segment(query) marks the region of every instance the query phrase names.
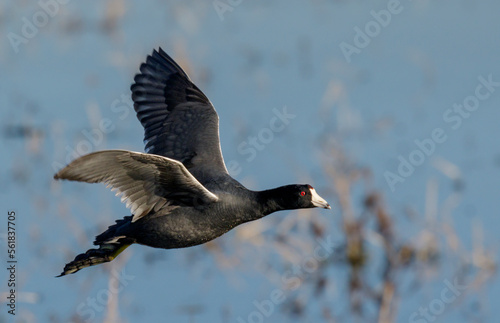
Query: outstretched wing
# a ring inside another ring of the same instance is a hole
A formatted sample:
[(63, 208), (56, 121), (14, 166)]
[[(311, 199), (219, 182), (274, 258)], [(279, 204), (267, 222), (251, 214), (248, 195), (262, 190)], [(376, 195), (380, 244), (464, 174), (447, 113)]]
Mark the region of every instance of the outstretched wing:
[(153, 210), (157, 212), (163, 208), (174, 205), (189, 206), (197, 206), (209, 204), (218, 200), (218, 197), (201, 185), (180, 162), (166, 157), (122, 150), (107, 150), (89, 154), (75, 160), (56, 174), (53, 178), (94, 183), (102, 182), (122, 196), (121, 200), (131, 209), (133, 215), (133, 223)]
[(131, 87), (135, 110), (139, 119), (145, 130), (144, 142), (146, 152), (171, 158), (179, 161), (194, 174), (205, 173), (227, 173), (221, 151), (219, 139), (219, 121), (218, 116), (211, 102), (196, 85), (192, 83), (188, 76), (179, 65), (160, 48), (154, 51), (140, 67), (141, 73), (136, 75), (134, 79), (135, 83)]

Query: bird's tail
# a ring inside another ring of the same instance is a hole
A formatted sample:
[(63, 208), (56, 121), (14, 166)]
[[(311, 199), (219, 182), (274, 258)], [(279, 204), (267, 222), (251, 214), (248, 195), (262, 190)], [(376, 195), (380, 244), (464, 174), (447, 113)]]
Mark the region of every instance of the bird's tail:
[(123, 251), (135, 241), (125, 236), (116, 236), (116, 232), (118, 228), (130, 221), (131, 217), (125, 217), (124, 219), (115, 221), (118, 222), (111, 226), (103, 233), (97, 236), (94, 244), (100, 246), (97, 248), (88, 250), (84, 253), (77, 255), (74, 260), (66, 264), (62, 273), (58, 277), (64, 276), (69, 274), (73, 274), (82, 269), (88, 267), (111, 261), (119, 255)]

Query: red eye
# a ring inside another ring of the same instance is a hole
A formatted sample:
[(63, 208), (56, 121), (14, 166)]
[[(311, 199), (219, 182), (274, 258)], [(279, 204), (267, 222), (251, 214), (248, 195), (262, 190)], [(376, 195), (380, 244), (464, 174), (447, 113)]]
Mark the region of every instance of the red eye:
[(301, 196), (305, 196), (306, 195), (305, 191), (303, 191), (299, 194), (301, 194)]

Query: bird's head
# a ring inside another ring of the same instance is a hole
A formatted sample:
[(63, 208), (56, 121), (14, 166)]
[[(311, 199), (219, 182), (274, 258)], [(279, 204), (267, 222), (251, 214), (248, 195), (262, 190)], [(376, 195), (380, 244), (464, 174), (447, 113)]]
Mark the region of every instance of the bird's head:
[(311, 185), (307, 184), (297, 184), (295, 185), (288, 185), (283, 187), (284, 191), (282, 195), (285, 201), (285, 203), (289, 209), (310, 208), (319, 207), (327, 209), (331, 209), (330, 204), (326, 200), (321, 197)]

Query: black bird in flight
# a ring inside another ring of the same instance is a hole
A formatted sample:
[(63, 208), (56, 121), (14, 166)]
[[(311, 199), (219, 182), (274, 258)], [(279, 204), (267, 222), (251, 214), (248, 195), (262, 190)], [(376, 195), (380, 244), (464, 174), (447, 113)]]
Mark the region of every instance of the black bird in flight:
[(131, 244), (136, 243), (152, 247), (168, 249), (195, 246), (212, 240), (245, 222), (256, 220), (276, 211), (318, 207), (330, 209), (330, 205), (309, 185), (289, 185), (262, 191), (250, 191), (229, 175), (224, 163), (219, 142), (219, 118), (209, 99), (190, 79), (180, 66), (160, 48), (154, 51), (140, 67), (140, 73), (135, 76), (134, 83), (131, 87), (135, 110), (138, 118), (145, 130), (145, 153), (122, 150), (109, 150), (96, 152), (80, 157), (58, 172), (53, 178), (92, 183), (104, 183), (118, 194), (130, 210), (132, 215), (119, 220), (96, 238), (93, 244), (99, 247), (79, 255), (64, 267), (63, 271), (58, 277), (77, 272), (83, 268), (111, 261)]

